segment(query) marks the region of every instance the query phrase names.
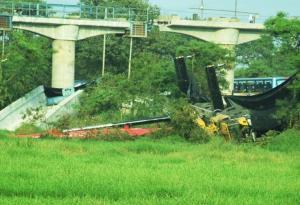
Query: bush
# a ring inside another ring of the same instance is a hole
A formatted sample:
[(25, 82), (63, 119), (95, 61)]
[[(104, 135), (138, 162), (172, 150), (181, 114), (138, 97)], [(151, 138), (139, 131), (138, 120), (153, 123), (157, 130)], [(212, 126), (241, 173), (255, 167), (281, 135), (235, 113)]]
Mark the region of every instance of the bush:
[(125, 132), (122, 131), (118, 129), (110, 129), (109, 132), (105, 133), (105, 131), (102, 132), (97, 134), (95, 137), (91, 137), (91, 139), (93, 139), (103, 141), (110, 141), (108, 142), (117, 141), (127, 141), (134, 140), (137, 138), (132, 136), (131, 136)]
[(174, 108), (174, 110), (172, 116), (171, 115), (172, 120), (172, 124), (174, 131), (178, 134), (183, 137), (187, 140), (194, 143), (205, 143), (209, 141), (209, 135), (195, 123), (198, 116), (196, 111), (185, 101), (183, 100), (178, 103)]
[(137, 81), (134, 77), (129, 81), (125, 75), (112, 75), (108, 74), (100, 81), (102, 82), (87, 90), (87, 92), (80, 98), (81, 104), (79, 114), (81, 116), (102, 116), (102, 123), (109, 122), (147, 118), (155, 116), (162, 116), (170, 100), (168, 96), (162, 95), (161, 90), (157, 88), (152, 88), (143, 81), (147, 81), (139, 77)]
[(193, 143), (206, 143), (210, 141), (210, 136), (202, 129), (198, 126), (196, 125), (191, 131), (190, 135), (189, 136), (188, 141), (192, 142)]
[(59, 129), (66, 129), (70, 128), (70, 126), (72, 122), (71, 123), (72, 119), (72, 116), (68, 114), (66, 115), (64, 115), (58, 119), (58, 120), (54, 122), (48, 123), (48, 126), (51, 127)]
[(299, 151), (300, 149), (300, 131), (293, 129), (292, 130), (288, 130), (276, 136), (274, 136), (266, 146), (266, 148), (273, 151), (290, 152), (295, 151)]
[(152, 133), (151, 132), (150, 138), (155, 139), (160, 139), (173, 135), (175, 135), (175, 133), (173, 129), (168, 125), (162, 124), (163, 125), (159, 125), (157, 129), (159, 129)]
[(14, 135), (10, 132), (6, 130), (0, 130), (0, 137), (4, 138), (9, 137)]
[(19, 128), (16, 129), (15, 133), (18, 134), (31, 134), (42, 133), (44, 130), (43, 129), (39, 127), (34, 124), (30, 123), (26, 123), (22, 124)]

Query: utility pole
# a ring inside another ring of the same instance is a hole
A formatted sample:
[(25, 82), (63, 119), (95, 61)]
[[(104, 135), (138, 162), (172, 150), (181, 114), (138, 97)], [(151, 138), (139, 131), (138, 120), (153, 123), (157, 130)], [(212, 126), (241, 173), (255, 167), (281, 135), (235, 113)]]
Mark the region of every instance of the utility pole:
[[(0, 63), (0, 82), (4, 81), (3, 80), (3, 75), (2, 64), (5, 60), (4, 59), (4, 53), (5, 55), (4, 50), (5, 46), (5, 42), (4, 35), (5, 37), (5, 32), (3, 29), (2, 34), (2, 53)], [(1, 85), (0, 88), (1, 90)]]
[(238, 5), (237, 1), (238, 0), (235, 0), (235, 18), (237, 18), (237, 3)]
[(2, 50), (0, 62), (0, 82), (4, 81), (3, 80), (3, 70), (2, 63), (6, 61), (8, 59), (5, 59), (5, 45), (6, 31), (8, 31), (12, 30), (12, 16), (2, 15), (1, 14), (0, 25), (0, 32), (2, 29)]
[(201, 0), (200, 10), (201, 12), (201, 16), (200, 14), (202, 21), (204, 18), (204, 0)]
[(193, 54), (192, 57), (192, 72), (194, 72), (194, 66), (195, 54)]
[(103, 48), (102, 63), (102, 77), (103, 77), (105, 72), (105, 68), (106, 54), (106, 34), (104, 34), (103, 39)]
[(2, 34), (2, 54), (1, 61), (3, 61), (4, 60), (5, 50), (4, 51), (5, 47), (5, 32), (3, 29)]
[(133, 41), (133, 37), (130, 37), (130, 47), (129, 58), (128, 73), (128, 81), (130, 79), (131, 75), (131, 68), (132, 54)]

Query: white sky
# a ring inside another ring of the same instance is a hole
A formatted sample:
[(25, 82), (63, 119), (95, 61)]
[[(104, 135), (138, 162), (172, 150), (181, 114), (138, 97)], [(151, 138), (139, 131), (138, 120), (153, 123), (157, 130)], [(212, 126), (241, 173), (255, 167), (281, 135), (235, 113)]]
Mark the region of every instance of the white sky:
[[(300, 16), (300, 0), (237, 0), (237, 10), (251, 12), (259, 13), (262, 18), (265, 18), (270, 16), (274, 16), (279, 11), (283, 11), (288, 13), (292, 16)], [(159, 5), (162, 9), (162, 11), (166, 11), (168, 14), (170, 10), (174, 10), (178, 12), (180, 11), (188, 11), (192, 12), (190, 8), (195, 8), (195, 7), (199, 8), (201, 4), (201, 0), (149, 0), (151, 3)], [(204, 8), (214, 9), (233, 10), (235, 9), (235, 0), (203, 0), (204, 4)]]
[[(300, 0), (204, 0), (204, 8), (215, 9), (234, 10), (235, 6), (235, 1), (237, 1), (238, 5), (238, 10), (243, 11), (258, 13), (260, 14), (260, 19), (263, 20), (270, 16), (274, 16), (279, 11), (283, 11), (288, 13), (292, 16), (300, 16)], [(197, 11), (190, 9), (195, 7), (199, 8), (201, 4), (201, 0), (148, 0), (150, 3), (158, 5), (162, 10), (162, 14), (177, 14), (183, 16), (188, 16)], [(78, 3), (78, 0), (48, 0), (49, 3), (74, 4)], [(222, 15), (219, 13), (213, 12), (209, 12), (210, 15)], [(226, 15), (234, 15), (228, 13)], [(225, 15), (224, 12), (221, 14)]]

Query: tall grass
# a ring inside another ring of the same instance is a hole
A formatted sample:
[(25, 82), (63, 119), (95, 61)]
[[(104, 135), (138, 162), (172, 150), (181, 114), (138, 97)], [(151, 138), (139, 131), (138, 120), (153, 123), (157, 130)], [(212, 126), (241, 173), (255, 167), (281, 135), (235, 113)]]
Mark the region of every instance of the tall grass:
[(213, 139), (210, 143), (202, 145), (195, 145), (181, 140), (174, 136), (158, 140), (143, 138), (135, 141), (121, 142), (107, 142), (75, 140), (25, 139), (0, 138), (0, 204), (156, 204), (299, 204), (300, 196), (299, 192), (300, 186), (299, 176), (300, 170), (299, 150), (291, 150), (279, 151), (269, 147), (264, 148), (251, 145), (238, 145), (227, 143), (217, 138)]

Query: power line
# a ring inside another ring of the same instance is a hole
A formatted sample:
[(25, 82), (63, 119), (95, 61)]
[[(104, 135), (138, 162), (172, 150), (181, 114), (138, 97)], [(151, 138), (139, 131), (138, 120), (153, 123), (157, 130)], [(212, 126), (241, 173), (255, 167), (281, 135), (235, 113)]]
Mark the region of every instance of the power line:
[[(236, 11), (229, 10), (217, 9), (203, 9), (203, 11), (217, 11), (222, 12), (235, 13), (244, 14), (248, 14), (259, 15), (259, 13), (254, 12), (240, 11), (236, 10)], [(198, 8), (192, 8), (190, 9), (199, 10), (199, 8)]]

